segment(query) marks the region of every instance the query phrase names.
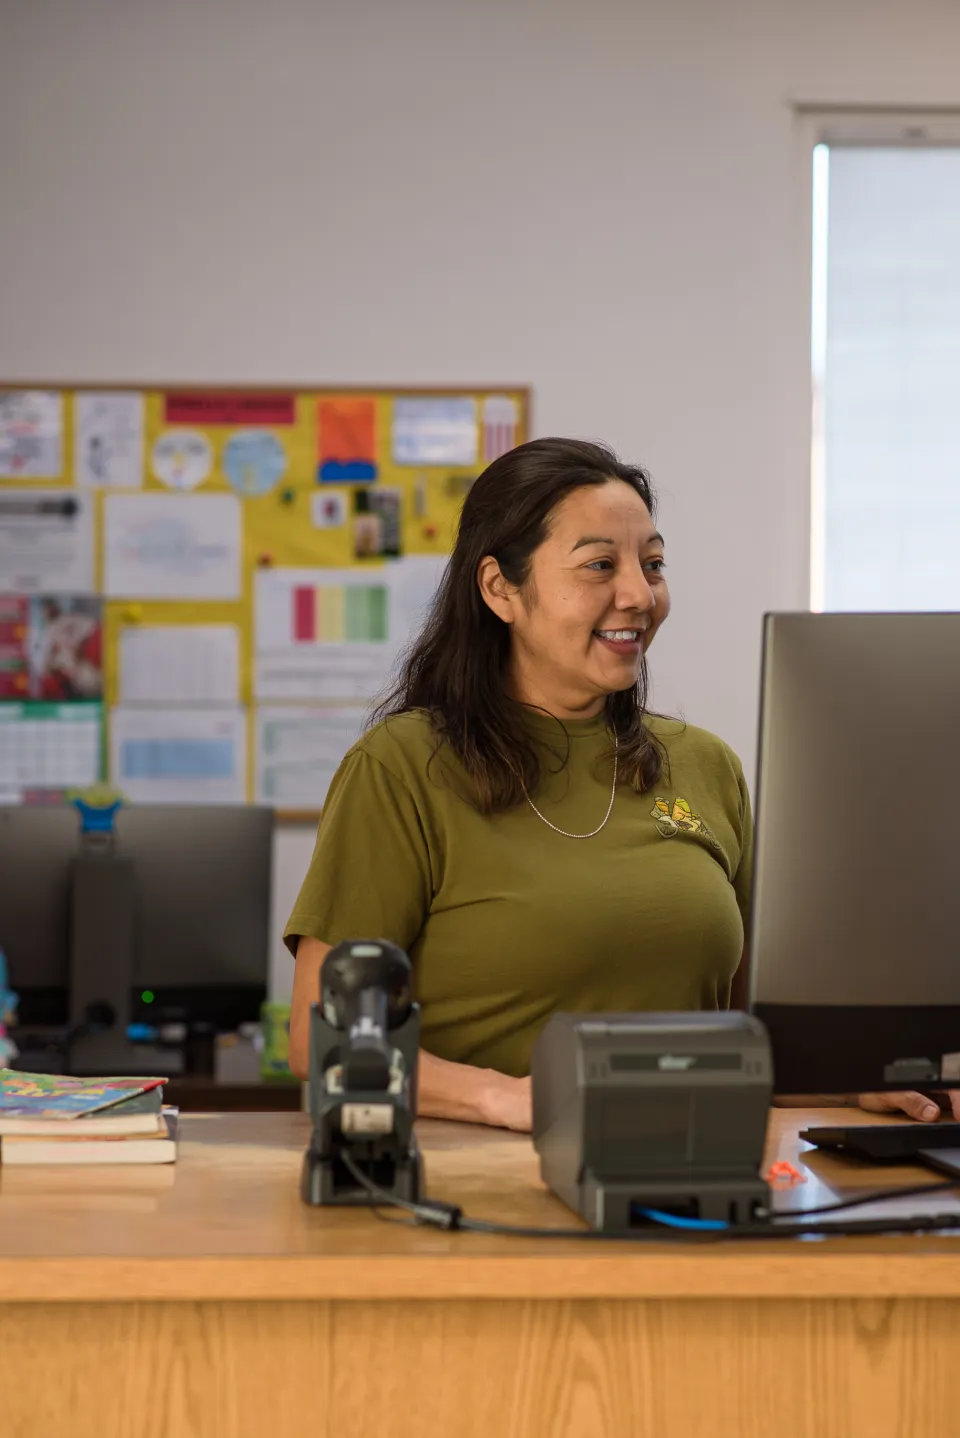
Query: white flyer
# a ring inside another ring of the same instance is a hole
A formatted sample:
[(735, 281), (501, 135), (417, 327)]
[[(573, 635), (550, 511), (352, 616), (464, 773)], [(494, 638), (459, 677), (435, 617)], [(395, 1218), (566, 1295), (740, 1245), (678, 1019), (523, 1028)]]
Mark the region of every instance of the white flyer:
[(256, 714), (255, 800), (280, 809), (314, 811), (322, 808), (331, 781), (341, 761), (363, 730), (366, 710), (356, 706), (316, 706), (291, 705), (259, 708)]
[(171, 707), (120, 707), (112, 710), (110, 724), (110, 779), (130, 801), (150, 803), (244, 803), (246, 798), (246, 712), (237, 706), (214, 709)]
[(392, 421), (392, 452), (395, 463), (400, 465), (421, 466), (442, 465), (469, 466), (477, 463), (478, 441), (477, 407), (474, 399), (467, 397), (445, 397), (447, 398), (398, 399), (394, 402)]
[(104, 593), (113, 598), (238, 600), (241, 595), (241, 502), (232, 494), (195, 495), (144, 493), (136, 495), (107, 494), (104, 503)]
[(371, 701), (383, 690), (406, 643), (420, 627), (446, 562), (446, 557), (410, 556), (383, 564), (350, 569), (277, 568), (258, 571), (255, 582), (255, 693), (259, 699), (290, 701)]
[(24, 480), (38, 478), (59, 479), (62, 471), (63, 399), (58, 392), (38, 390), (0, 390), (0, 479)]
[(393, 561), (386, 566), (391, 597), (390, 625), (391, 629), (391, 642), (396, 652), (401, 652), (418, 634), (428, 616), (431, 605), (448, 564), (449, 555), (409, 555)]
[(121, 703), (210, 704), (236, 704), (239, 700), (240, 647), (238, 627), (229, 624), (132, 625), (121, 628), (119, 642), (119, 697)]
[(136, 392), (77, 392), (74, 406), (74, 458), (76, 484), (82, 488), (142, 488), (144, 464), (144, 396)]
[(94, 592), (94, 533), (90, 495), (73, 490), (28, 488), (23, 489), (1, 486), (0, 491), (0, 593), (88, 594)]

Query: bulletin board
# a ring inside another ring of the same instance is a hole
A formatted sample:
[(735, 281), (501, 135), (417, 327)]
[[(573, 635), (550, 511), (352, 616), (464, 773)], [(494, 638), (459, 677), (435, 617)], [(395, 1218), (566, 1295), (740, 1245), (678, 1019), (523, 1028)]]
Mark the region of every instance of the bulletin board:
[(453, 542), (462, 501), (482, 467), (529, 436), (530, 394), (526, 387), (324, 388), (0, 384), (0, 800), (44, 803), (65, 789), (106, 779), (134, 802), (264, 802), (284, 820), (315, 819), (333, 773), (425, 612)]

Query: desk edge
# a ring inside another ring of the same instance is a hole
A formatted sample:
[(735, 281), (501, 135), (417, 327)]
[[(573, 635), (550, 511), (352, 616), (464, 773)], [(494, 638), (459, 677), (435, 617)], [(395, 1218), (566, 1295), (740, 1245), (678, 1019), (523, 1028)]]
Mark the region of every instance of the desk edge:
[(707, 1255), (680, 1254), (663, 1250), (583, 1256), (538, 1255), (290, 1256), (173, 1258), (77, 1257), (20, 1257), (0, 1260), (0, 1303), (273, 1301), (350, 1302), (493, 1301), (676, 1300), (960, 1298), (960, 1244), (955, 1252), (939, 1243), (926, 1253), (882, 1252), (859, 1253), (836, 1245), (817, 1253), (737, 1248)]

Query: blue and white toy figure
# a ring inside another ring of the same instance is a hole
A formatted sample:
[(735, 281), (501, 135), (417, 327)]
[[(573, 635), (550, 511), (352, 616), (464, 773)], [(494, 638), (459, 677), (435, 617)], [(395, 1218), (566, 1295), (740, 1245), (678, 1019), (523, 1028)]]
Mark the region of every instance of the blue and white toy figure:
[(81, 834), (112, 834), (114, 826), (114, 817), (124, 803), (123, 795), (117, 790), (106, 784), (95, 784), (83, 790), (71, 791), (68, 796), (80, 816)]
[(7, 1032), (8, 1026), (15, 1024), (19, 996), (9, 988), (6, 957), (4, 951), (0, 948), (0, 1067), (9, 1067), (19, 1052), (17, 1046)]

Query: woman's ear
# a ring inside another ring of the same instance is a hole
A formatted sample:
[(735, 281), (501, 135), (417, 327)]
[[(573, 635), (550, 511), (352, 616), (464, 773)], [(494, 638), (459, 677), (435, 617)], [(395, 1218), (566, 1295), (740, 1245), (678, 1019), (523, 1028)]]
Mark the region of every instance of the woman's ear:
[(514, 598), (517, 592), (506, 581), (501, 571), (498, 561), (491, 555), (487, 555), (480, 562), (477, 572), (477, 583), (484, 601), (494, 614), (504, 622), (510, 624), (514, 622)]

